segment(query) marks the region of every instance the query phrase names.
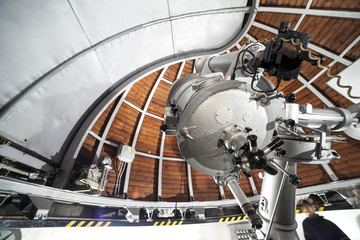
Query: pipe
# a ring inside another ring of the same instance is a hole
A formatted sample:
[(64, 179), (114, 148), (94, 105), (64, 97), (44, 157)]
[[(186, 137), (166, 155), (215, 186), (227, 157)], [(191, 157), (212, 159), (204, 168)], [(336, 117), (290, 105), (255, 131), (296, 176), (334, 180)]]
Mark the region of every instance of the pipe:
[(244, 193), (239, 186), (237, 181), (233, 178), (226, 183), (227, 185), (230, 189), (232, 193), (239, 205), (243, 212), (247, 217), (252, 226), (252, 228), (260, 229), (261, 228), (263, 223), (260, 217), (256, 214), (255, 209), (254, 209)]

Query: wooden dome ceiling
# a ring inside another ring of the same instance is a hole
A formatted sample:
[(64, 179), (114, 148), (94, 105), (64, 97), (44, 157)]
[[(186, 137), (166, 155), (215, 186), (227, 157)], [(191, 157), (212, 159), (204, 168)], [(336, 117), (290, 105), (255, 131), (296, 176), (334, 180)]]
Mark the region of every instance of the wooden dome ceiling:
[[(77, 158), (78, 162), (91, 161), (98, 156), (107, 155), (115, 162), (115, 153), (117, 145), (124, 144), (134, 147), (136, 151), (135, 159), (122, 178), (121, 192), (126, 193), (128, 198), (133, 199), (155, 201), (159, 200), (166, 201), (207, 201), (234, 198), (229, 190), (220, 188), (216, 185), (211, 177), (190, 168), (183, 160), (174, 136), (166, 136), (160, 132), (160, 126), (163, 122), (163, 115), (169, 89), (172, 83), (178, 78), (194, 72), (194, 60), (189, 60), (166, 66), (146, 76), (127, 88), (115, 101), (111, 103), (96, 121), (86, 138)], [(314, 52), (326, 56), (325, 65), (331, 65), (333, 74), (339, 73), (360, 57), (360, 21), (359, 17), (360, 1), (347, 0), (343, 1), (308, 0), (289, 1), (261, 0), (259, 11), (253, 25), (245, 37), (229, 51), (235, 51), (248, 40), (262, 39), (274, 37), (280, 22), (289, 20), (292, 24), (290, 28), (311, 34), (310, 45)], [(332, 147), (341, 155), (340, 159), (324, 165), (298, 164), (298, 174), (303, 178), (299, 188), (326, 183), (337, 180), (342, 180), (360, 177), (360, 142), (347, 137), (347, 143), (333, 143)], [(283, 83), (279, 89), (286, 94), (295, 92), (297, 96), (296, 104), (309, 103), (318, 108), (335, 106), (346, 108), (354, 104), (325, 83), (330, 80), (324, 70), (304, 62), (299, 79)], [(262, 180), (257, 176), (259, 171), (255, 171), (252, 180), (242, 175), (239, 183), (246, 195), (251, 196), (260, 193)], [(103, 195), (110, 196), (114, 193), (115, 178), (116, 172), (112, 171)]]

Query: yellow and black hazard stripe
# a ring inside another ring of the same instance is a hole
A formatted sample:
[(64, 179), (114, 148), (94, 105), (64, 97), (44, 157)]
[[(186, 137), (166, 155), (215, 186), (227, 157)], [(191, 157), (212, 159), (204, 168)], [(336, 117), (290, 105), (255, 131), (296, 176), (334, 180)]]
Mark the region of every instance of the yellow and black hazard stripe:
[(182, 225), (183, 221), (157, 221), (152, 225), (155, 226), (171, 226), (178, 225)]
[(221, 218), (220, 217), (219, 222), (226, 222), (233, 221), (246, 220), (247, 218), (247, 216), (246, 215), (242, 215), (240, 216), (231, 217)]
[(71, 221), (64, 227), (106, 227), (110, 226), (111, 222), (107, 221)]

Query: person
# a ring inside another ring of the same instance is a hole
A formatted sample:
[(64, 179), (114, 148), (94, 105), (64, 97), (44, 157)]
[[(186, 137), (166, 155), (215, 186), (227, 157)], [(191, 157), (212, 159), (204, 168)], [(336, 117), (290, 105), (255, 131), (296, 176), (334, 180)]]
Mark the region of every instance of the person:
[(351, 240), (337, 225), (321, 216), (315, 213), (315, 209), (314, 205), (310, 202), (304, 199), (302, 206), (303, 212), (307, 212), (308, 216), (302, 223), (304, 232), (305, 239), (308, 240)]

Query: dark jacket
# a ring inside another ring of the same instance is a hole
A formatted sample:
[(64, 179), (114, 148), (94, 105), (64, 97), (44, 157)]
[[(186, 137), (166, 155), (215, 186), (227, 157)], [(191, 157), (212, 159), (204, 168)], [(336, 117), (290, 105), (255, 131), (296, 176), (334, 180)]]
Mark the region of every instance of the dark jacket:
[(316, 214), (314, 216), (306, 218), (303, 222), (303, 226), (305, 238), (307, 240), (350, 240), (349, 238), (337, 225), (321, 216), (320, 216)]

